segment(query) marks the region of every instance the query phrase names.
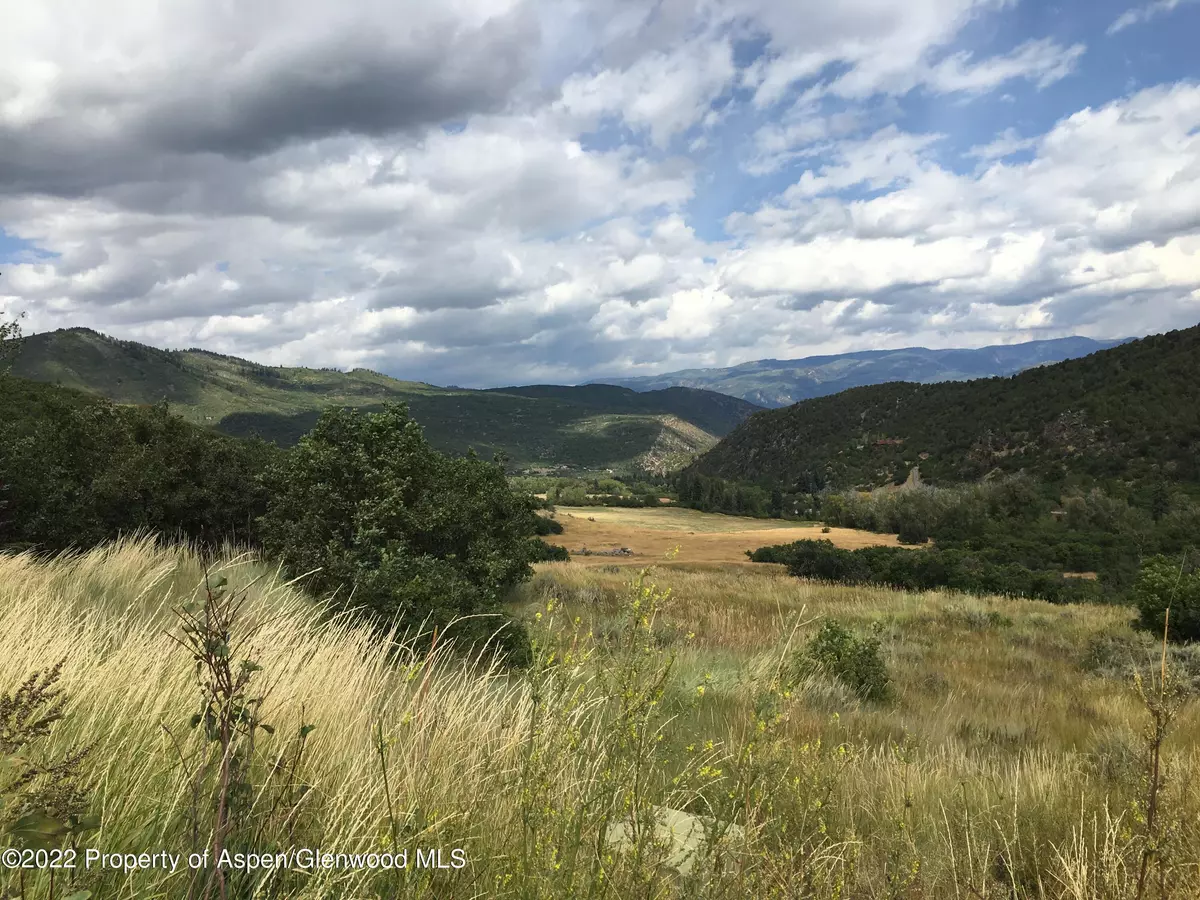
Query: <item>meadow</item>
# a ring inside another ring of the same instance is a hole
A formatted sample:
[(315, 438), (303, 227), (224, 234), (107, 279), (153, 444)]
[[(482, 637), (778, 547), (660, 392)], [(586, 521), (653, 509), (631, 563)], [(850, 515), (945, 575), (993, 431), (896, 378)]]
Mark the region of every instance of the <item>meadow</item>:
[[(897, 537), (849, 528), (831, 528), (826, 532), (822, 526), (791, 521), (730, 516), (679, 507), (637, 508), (556, 506), (554, 516), (565, 528), (553, 541), (574, 550), (587, 548), (595, 552), (627, 547), (633, 555), (622, 558), (622, 562), (640, 565), (664, 565), (672, 567), (683, 565), (715, 567), (749, 565), (746, 551), (763, 546), (808, 539), (826, 539), (847, 550), (867, 546), (898, 546)], [(612, 560), (602, 556), (575, 556), (572, 563), (585, 566), (604, 565)]]
[[(1183, 681), (1200, 674), (1200, 657), (1186, 647), (1161, 660), (1153, 638), (1133, 631), (1129, 609), (812, 584), (788, 577), (773, 566), (690, 564), (677, 558), (648, 573), (626, 561), (547, 563), (511, 597), (510, 607), (530, 623), (535, 662), (519, 673), (452, 654), (453, 631), (416, 644), (334, 614), (257, 559), (231, 550), (217, 559), (143, 539), (47, 560), (24, 554), (0, 555), (0, 685), (12, 686), (61, 661), (62, 719), (17, 754), (11, 727), (0, 735), (8, 759), (62, 760), (87, 747), (70, 777), (96, 824), (77, 844), (110, 852), (199, 851), (214, 846), (263, 853), (302, 847), (346, 854), (461, 849), (466, 866), (393, 870), (322, 867), (223, 872), (146, 870), (58, 872), (0, 871), (6, 897), (235, 897), (1053, 898), (1067, 900), (1200, 896), (1200, 717), (1184, 700), (1161, 741), (1146, 741), (1162, 670)], [(797, 669), (795, 660), (824, 621), (833, 619), (877, 639), (892, 687), (887, 702), (866, 702), (829, 672)], [(244, 721), (223, 740), (204, 724), (221, 660), (243, 676)], [(687, 511), (588, 510), (586, 516), (662, 513), (660, 533), (681, 542), (704, 534)], [(227, 613), (229, 632), (215, 653), (189, 643), (186, 621), (219, 621)], [(744, 543), (763, 524), (726, 521)], [(670, 835), (667, 821), (694, 823), (692, 833)], [(1161, 778), (1150, 767), (1154, 745), (1161, 746)], [(585, 526), (567, 519), (566, 543)]]

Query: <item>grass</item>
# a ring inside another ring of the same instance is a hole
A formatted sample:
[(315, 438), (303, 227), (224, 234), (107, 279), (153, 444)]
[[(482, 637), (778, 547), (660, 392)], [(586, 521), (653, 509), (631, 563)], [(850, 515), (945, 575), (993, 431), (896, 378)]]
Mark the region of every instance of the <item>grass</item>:
[[(745, 552), (766, 545), (781, 544), (803, 539), (829, 539), (839, 547), (852, 548), (874, 545), (897, 545), (897, 537), (844, 528), (835, 528), (826, 533), (821, 526), (776, 519), (759, 519), (702, 512), (678, 506), (662, 506), (654, 508), (590, 507), (557, 506), (554, 515), (564, 526), (563, 534), (552, 537), (552, 542), (577, 550), (585, 547), (594, 551), (625, 547), (633, 552), (625, 561), (643, 565), (663, 562), (669, 552), (673, 557), (667, 565), (705, 565), (709, 567), (750, 565)], [(573, 556), (572, 564), (582, 566), (603, 566), (612, 560), (608, 556)]]
[[(465, 851), (466, 867), (388, 872), (336, 868), (230, 875), (229, 897), (595, 897), (1050, 898), (1131, 900), (1145, 842), (1136, 809), (1145, 793), (1139, 735), (1149, 719), (1126, 678), (1128, 660), (1149, 660), (1153, 642), (1130, 631), (1127, 610), (805, 584), (769, 569), (703, 570), (681, 566), (660, 573), (670, 592), (636, 580), (633, 568), (547, 564), (511, 601), (531, 621), (538, 660), (527, 673), (508, 673), (450, 656), (445, 645), (414, 647), (336, 616), (252, 558), (229, 556), (214, 567), (247, 595), (234, 654), (256, 660), (261, 719), (275, 728), (242, 745), (244, 791), (235, 797), (236, 840), (253, 851), (308, 846), (341, 853), (441, 847)], [(171, 609), (202, 594), (203, 568), (192, 551), (142, 541), (50, 560), (0, 555), (0, 694), (61, 658), (67, 712), (40, 749), (51, 757), (88, 743), (82, 782), (102, 825), (84, 844), (111, 852), (185, 851), (208, 844), (214, 782), (193, 779), (194, 761), (215, 752), (188, 723), (201, 697)], [(897, 699), (886, 707), (865, 704), (819, 673), (793, 683), (778, 674), (826, 615), (864, 631), (877, 622)], [(1190, 707), (1166, 742), (1161, 851), (1176, 898), (1198, 896), (1200, 719)], [(187, 897), (191, 872), (91, 870), (73, 884), (100, 897)], [(662, 808), (699, 815), (707, 830), (685, 875), (672, 864), (673, 842), (662, 838)], [(46, 897), (47, 880), (30, 877), (28, 897)]]
[(669, 506), (644, 508), (632, 507), (573, 507), (560, 505), (556, 507), (556, 517), (562, 520), (569, 518), (591, 520), (608, 525), (679, 532), (710, 533), (729, 533), (779, 528), (787, 528), (809, 524), (777, 519), (760, 519), (703, 512), (683, 507)]

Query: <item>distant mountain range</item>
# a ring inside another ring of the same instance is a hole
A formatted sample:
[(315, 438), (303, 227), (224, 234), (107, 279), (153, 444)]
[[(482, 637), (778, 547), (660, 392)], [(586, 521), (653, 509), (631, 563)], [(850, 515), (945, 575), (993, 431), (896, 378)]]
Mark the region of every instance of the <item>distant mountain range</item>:
[(970, 482), (1007, 472), (1025, 471), (1051, 483), (1121, 482), (1125, 489), (1162, 480), (1200, 489), (1200, 326), (1128, 342), (1078, 359), (1028, 369), (1010, 377), (932, 384), (894, 383), (871, 385), (754, 414), (693, 465), (695, 472), (789, 489), (812, 490), (825, 486), (870, 488), (903, 481), (913, 466), (934, 483)]
[(765, 359), (724, 368), (682, 370), (653, 376), (601, 379), (594, 382), (627, 387), (639, 391), (652, 391), (677, 386), (716, 391), (768, 408), (784, 407), (799, 401), (838, 393), (849, 388), (893, 382), (933, 383), (1012, 375), (1033, 367), (1074, 359), (1127, 342), (1131, 339), (1100, 341), (1080, 336), (971, 349), (943, 349), (910, 348), (893, 350), (871, 350), (790, 360)]
[(372, 371), (271, 367), (198, 349), (168, 351), (77, 328), (30, 335), (23, 340), (10, 372), (14, 376), (99, 395), (121, 404), (151, 404), (165, 399), (182, 418), (236, 436), (258, 435), (285, 446), (294, 443), (313, 426), (322, 409), (332, 405), (377, 408), (385, 401), (404, 401), (434, 447), (454, 454), (473, 449), (487, 457), (498, 451), (509, 457), (511, 469), (590, 471), (644, 467), (660, 473), (681, 467), (761, 407), (711, 391), (677, 387), (644, 393), (617, 386), (540, 386), (471, 390), (400, 381)]

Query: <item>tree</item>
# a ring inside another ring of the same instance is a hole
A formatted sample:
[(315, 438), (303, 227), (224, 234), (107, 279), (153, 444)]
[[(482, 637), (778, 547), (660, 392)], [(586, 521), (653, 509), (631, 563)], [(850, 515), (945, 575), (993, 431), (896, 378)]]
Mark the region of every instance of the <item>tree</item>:
[[(1147, 560), (1143, 565), (1133, 589), (1133, 598), (1140, 615), (1140, 625), (1161, 637), (1165, 626), (1169, 625), (1169, 638), (1176, 641), (1200, 641), (1200, 572), (1189, 566), (1187, 560), (1181, 561), (1160, 555)], [(1170, 608), (1169, 623), (1166, 618)]]
[(1151, 515), (1154, 522), (1158, 523), (1170, 511), (1171, 503), (1171, 493), (1165, 481), (1158, 478), (1151, 487), (1150, 506)]
[(531, 498), (511, 491), (501, 466), (473, 456), (451, 459), (433, 450), (403, 404), (390, 404), (377, 414), (337, 408), (325, 412), (310, 433), (264, 478), (273, 498), (259, 525), (265, 549), (280, 558), (292, 577), (308, 574), (311, 589), (338, 596), (343, 604), (364, 612), (380, 625), (416, 629), (437, 629), (460, 646), (478, 644), (501, 632), (493, 643), (518, 662), (528, 653), (523, 632), (501, 612), (500, 601), (512, 586), (530, 576), (537, 522)]
[(19, 346), (22, 335), (20, 323), (24, 316), (24, 312), (9, 320), (0, 318), (0, 374), (6, 372), (16, 351)]
[(154, 407), (124, 407), (74, 391), (19, 379), (2, 379), (0, 387), (0, 507), (0, 546), (33, 546), (52, 552), (74, 547), (83, 548), (136, 531), (152, 531), (213, 546), (228, 540), (253, 542), (252, 524), (266, 509), (266, 494), (257, 477), (281, 451), (264, 443), (226, 437), (191, 424), (171, 414), (164, 404)]

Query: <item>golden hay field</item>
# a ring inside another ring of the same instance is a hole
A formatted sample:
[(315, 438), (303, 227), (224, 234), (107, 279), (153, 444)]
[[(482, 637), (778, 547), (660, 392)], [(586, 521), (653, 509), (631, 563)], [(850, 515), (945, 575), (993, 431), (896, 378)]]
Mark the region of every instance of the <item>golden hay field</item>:
[[(630, 564), (660, 564), (676, 566), (748, 564), (745, 551), (768, 545), (786, 543), (804, 539), (829, 539), (837, 546), (849, 549), (877, 545), (898, 546), (896, 535), (882, 535), (853, 529), (833, 528), (826, 534), (818, 525), (795, 525), (779, 520), (749, 518), (702, 512), (678, 507), (657, 508), (571, 507), (559, 506), (554, 517), (565, 526), (563, 534), (550, 536), (550, 540), (574, 551), (585, 547), (595, 552), (627, 547), (634, 553), (619, 559)], [(571, 562), (586, 566), (602, 565), (613, 561), (611, 557), (575, 555)], [(677, 548), (679, 552), (669, 562), (665, 558)]]
[[(206, 564), (247, 600), (229, 645), (232, 661), (254, 660), (251, 688), (271, 729), (236, 741), (235, 845), (251, 851), (312, 846), (342, 854), (460, 847), (469, 863), (461, 868), (393, 872), (353, 867), (231, 872), (228, 897), (548, 900), (561, 897), (732, 900), (1192, 900), (1200, 895), (1200, 706), (1183, 707), (1162, 746), (1166, 780), (1155, 799), (1156, 828), (1146, 826), (1148, 713), (1129, 676), (1140, 665), (1151, 688), (1158, 663), (1153, 637), (1133, 631), (1130, 609), (807, 583), (764, 565), (713, 565), (748, 547), (811, 530), (677, 510), (559, 510), (569, 538), (606, 533), (648, 555), (680, 544), (680, 558), (640, 581), (638, 559), (603, 557), (542, 565), (507, 603), (530, 627), (535, 661), (523, 671), (464, 661), (442, 643), (408, 643), (336, 614), (250, 554), (205, 561), (185, 547), (133, 540), (54, 559), (0, 553), (0, 694), (61, 659), (65, 717), (34, 748), (50, 760), (86, 747), (77, 782), (100, 824), (82, 845), (120, 853), (195, 851), (212, 845), (220, 747), (188, 725), (202, 694), (173, 609), (202, 598)], [(94, 899), (200, 898), (190, 870), (78, 871), (52, 885), (48, 872), (0, 871), (0, 897), (63, 899), (82, 889)], [(877, 639), (895, 694), (886, 702), (865, 701), (828, 672), (794, 670), (798, 655), (829, 618)], [(674, 842), (656, 837), (664, 813), (705, 817), (706, 838), (688, 873), (672, 864)], [(1183, 670), (1200, 674), (1200, 651), (1171, 651)], [(1143, 860), (1153, 877), (1152, 890), (1136, 891)], [(635, 849), (619, 849), (609, 838), (632, 833)], [(10, 765), (0, 742), (0, 795)]]

